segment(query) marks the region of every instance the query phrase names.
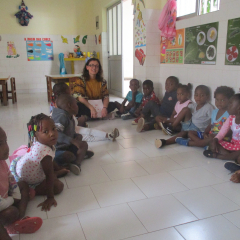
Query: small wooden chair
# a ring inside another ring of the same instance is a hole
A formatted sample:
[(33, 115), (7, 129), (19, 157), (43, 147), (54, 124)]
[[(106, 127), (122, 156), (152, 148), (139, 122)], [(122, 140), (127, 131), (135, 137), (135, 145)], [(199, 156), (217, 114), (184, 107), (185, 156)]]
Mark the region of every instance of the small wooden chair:
[[(9, 92), (7, 88), (8, 97), (7, 95), (8, 99), (12, 99), (12, 101), (13, 105), (16, 101), (17, 102), (16, 86), (15, 82), (15, 79), (16, 78), (12, 77), (10, 79), (11, 86), (11, 90)], [(8, 95), (11, 94), (10, 96)]]
[[(2, 103), (3, 101), (3, 93), (4, 92), (0, 91), (0, 97)], [(6, 84), (6, 90), (8, 91), (7, 81)], [(7, 97), (8, 97), (8, 96), (7, 95)]]

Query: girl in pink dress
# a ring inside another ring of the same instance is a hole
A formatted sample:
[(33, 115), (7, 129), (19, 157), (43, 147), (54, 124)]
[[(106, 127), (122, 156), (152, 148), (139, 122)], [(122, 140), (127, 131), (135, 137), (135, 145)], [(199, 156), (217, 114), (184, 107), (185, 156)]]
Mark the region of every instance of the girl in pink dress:
[[(210, 150), (206, 150), (205, 149), (204, 154), (206, 157), (222, 159), (223, 160), (234, 160), (239, 163), (240, 163), (240, 94), (235, 94), (230, 100), (228, 108), (229, 117), (223, 125), (221, 129), (214, 139), (210, 142)], [(232, 138), (230, 142), (225, 141), (223, 140), (224, 138), (231, 129), (232, 133)]]

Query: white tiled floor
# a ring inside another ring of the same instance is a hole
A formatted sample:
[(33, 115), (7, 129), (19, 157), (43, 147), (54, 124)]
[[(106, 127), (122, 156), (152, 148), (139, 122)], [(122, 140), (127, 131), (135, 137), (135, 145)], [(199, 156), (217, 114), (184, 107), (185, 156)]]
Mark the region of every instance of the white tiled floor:
[[(65, 190), (56, 199), (59, 205), (47, 213), (41, 212), (37, 205), (42, 201), (43, 197), (37, 197), (29, 203), (26, 215), (37, 216), (43, 218), (43, 225), (39, 231), (32, 235), (19, 235), (12, 236), (14, 240), (39, 239), (50, 240), (54, 239), (63, 240), (67, 239), (86, 240), (184, 240), (227, 240), (240, 238), (240, 184), (235, 184), (229, 181), (230, 176), (228, 171), (223, 167), (224, 161), (205, 158), (202, 154), (202, 149), (186, 147), (175, 145), (169, 146), (163, 149), (156, 149), (154, 145), (155, 138), (168, 138), (159, 131), (151, 131), (143, 133), (137, 133), (130, 120), (124, 121), (119, 119), (111, 121), (98, 121), (90, 122), (91, 127), (107, 131), (118, 126), (121, 135), (115, 143), (108, 141), (90, 143), (89, 146), (95, 153), (94, 157), (83, 162), (80, 177), (70, 174), (63, 179)], [(27, 135), (26, 124), (32, 115), (43, 112), (47, 114), (49, 109), (45, 93), (27, 94), (18, 96), (18, 103), (14, 105), (10, 102), (8, 107), (0, 106), (0, 124), (7, 134), (11, 153), (22, 144), (27, 144)]]

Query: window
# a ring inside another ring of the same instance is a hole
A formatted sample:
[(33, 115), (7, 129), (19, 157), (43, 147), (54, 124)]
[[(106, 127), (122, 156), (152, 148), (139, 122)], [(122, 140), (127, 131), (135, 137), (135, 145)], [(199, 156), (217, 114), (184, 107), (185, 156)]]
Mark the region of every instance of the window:
[(180, 17), (186, 16), (190, 17), (203, 14), (208, 13), (219, 10), (220, 2), (220, 0), (177, 0), (177, 15), (178, 19)]
[(121, 37), (122, 37), (121, 31), (122, 31), (121, 27), (122, 23), (122, 16), (121, 9), (122, 7), (121, 2), (118, 2), (111, 7), (107, 9), (108, 23), (108, 35), (109, 51), (109, 55), (121, 55), (122, 47)]

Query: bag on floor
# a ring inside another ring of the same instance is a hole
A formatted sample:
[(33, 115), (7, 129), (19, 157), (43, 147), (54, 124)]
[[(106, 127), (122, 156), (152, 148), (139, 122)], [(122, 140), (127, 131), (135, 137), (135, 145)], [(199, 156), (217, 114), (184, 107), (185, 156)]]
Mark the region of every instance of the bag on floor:
[(168, 0), (161, 13), (159, 18), (158, 25), (158, 26), (161, 31), (161, 36), (168, 38), (172, 38), (176, 36), (176, 26), (177, 8), (177, 4), (176, 0)]

